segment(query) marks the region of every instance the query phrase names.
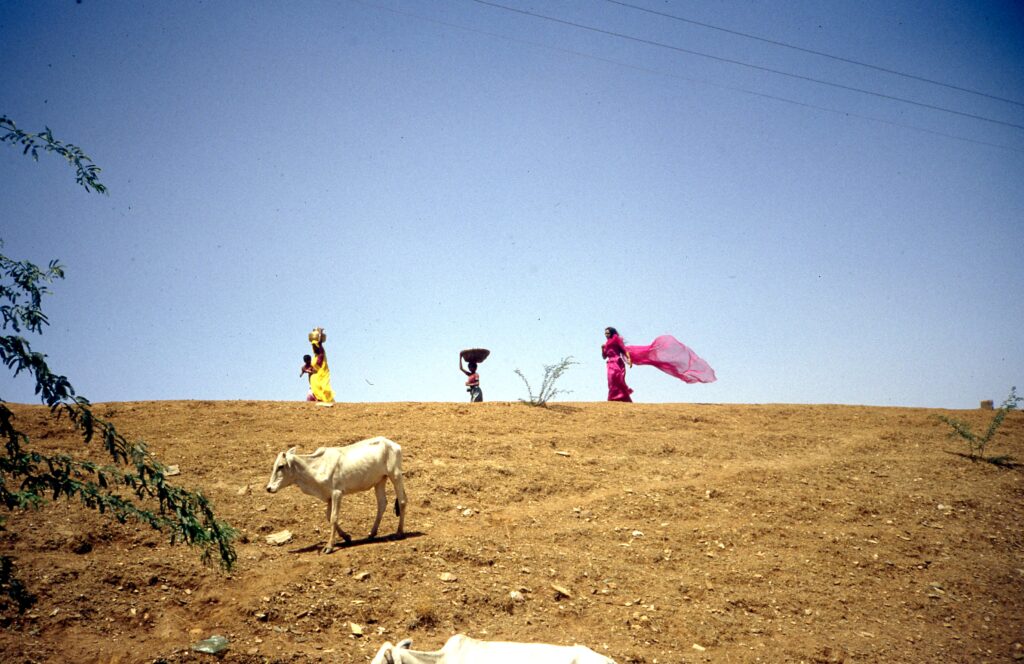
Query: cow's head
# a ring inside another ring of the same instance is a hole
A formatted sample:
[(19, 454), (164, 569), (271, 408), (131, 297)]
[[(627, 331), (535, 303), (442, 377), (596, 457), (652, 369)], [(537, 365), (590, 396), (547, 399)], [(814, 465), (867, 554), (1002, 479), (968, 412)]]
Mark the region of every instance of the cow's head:
[(371, 664), (402, 664), (402, 658), (400, 650), (409, 649), (412, 643), (412, 639), (406, 639), (395, 645), (389, 642), (384, 643), (371, 661)]
[(275, 493), (282, 488), (287, 487), (295, 481), (291, 469), (294, 459), (296, 447), (293, 447), (285, 452), (279, 453), (275, 460), (269, 482), (266, 487), (266, 490), (271, 493)]

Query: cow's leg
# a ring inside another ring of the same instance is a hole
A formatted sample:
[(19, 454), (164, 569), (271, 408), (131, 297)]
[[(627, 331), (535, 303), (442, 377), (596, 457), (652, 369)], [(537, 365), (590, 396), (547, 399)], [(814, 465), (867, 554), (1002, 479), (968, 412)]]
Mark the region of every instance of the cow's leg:
[(352, 537), (340, 527), (341, 508), (341, 504), (343, 496), (343, 492), (339, 490), (332, 491), (332, 503), (334, 506), (334, 516), (333, 521), (335, 530), (343, 539), (346, 543), (350, 543), (352, 541)]
[(402, 474), (400, 469), (392, 474), (390, 478), (396, 494), (395, 509), (399, 519), (397, 534), (402, 537), (404, 533), (404, 520), (406, 512), (407, 501)]
[(330, 533), (328, 542), (322, 553), (329, 554), (334, 550), (335, 534), (340, 535), (346, 543), (351, 542), (351, 537), (341, 529), (339, 523), (341, 502), (343, 494), (340, 490), (334, 490), (327, 505), (327, 514), (330, 527)]
[(329, 526), (328, 542), (322, 550), (322, 553), (330, 553), (333, 549), (335, 535), (335, 531), (333, 517), (334, 510), (332, 504), (334, 500), (328, 500), (326, 503), (326, 516)]
[(399, 447), (393, 457), (388, 460), (388, 466), (387, 471), (390, 479), (395, 490), (396, 497), (395, 508), (399, 521), (397, 531), (397, 535), (400, 537), (404, 535), (404, 521), (407, 502), (403, 479), (401, 451)]
[(335, 524), (333, 519), (335, 511), (333, 504), (334, 500), (333, 499), (327, 501), (326, 506), (326, 515), (329, 526), (329, 531), (328, 542), (322, 550), (322, 553), (332, 553), (335, 539)]
[(371, 539), (376, 537), (383, 514), (386, 508), (386, 477), (382, 477), (381, 479), (374, 487), (377, 505), (377, 511), (375, 520), (369, 536)]

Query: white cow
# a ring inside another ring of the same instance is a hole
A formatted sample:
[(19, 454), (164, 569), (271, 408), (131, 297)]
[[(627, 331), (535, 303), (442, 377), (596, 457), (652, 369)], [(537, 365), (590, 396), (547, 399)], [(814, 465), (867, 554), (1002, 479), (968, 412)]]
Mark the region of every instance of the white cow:
[(370, 664), (588, 664), (616, 664), (612, 660), (582, 645), (564, 646), (540, 643), (482, 641), (458, 634), (451, 637), (439, 651), (418, 651), (410, 649), (411, 640), (404, 640), (396, 645), (386, 642), (375, 655)]
[(327, 516), (330, 526), (330, 537), (322, 553), (333, 552), (336, 533), (349, 543), (352, 538), (338, 525), (342, 496), (374, 488), (377, 500), (377, 513), (369, 538), (376, 536), (386, 505), (385, 483), (390, 478), (396, 492), (395, 511), (399, 518), (397, 534), (403, 536), (406, 501), (401, 464), (401, 446), (386, 438), (378, 436), (343, 447), (322, 447), (310, 454), (302, 455), (295, 453), (295, 447), (278, 454), (266, 490), (271, 493), (295, 483), (304, 493), (324, 500), (327, 505)]

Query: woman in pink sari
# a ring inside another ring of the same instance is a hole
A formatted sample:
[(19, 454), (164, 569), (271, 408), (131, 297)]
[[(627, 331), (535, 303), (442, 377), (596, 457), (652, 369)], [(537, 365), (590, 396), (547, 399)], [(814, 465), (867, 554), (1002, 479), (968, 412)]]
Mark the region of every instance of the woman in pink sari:
[(605, 328), (606, 343), (602, 347), (602, 355), (607, 361), (608, 401), (632, 401), (630, 394), (634, 391), (625, 384), (625, 362), (632, 368), (636, 365), (647, 365), (656, 367), (663, 372), (688, 383), (708, 383), (716, 381), (716, 375), (710, 365), (684, 344), (670, 335), (659, 336), (648, 346), (625, 345), (614, 327)]
[(614, 327), (606, 327), (605, 332), (606, 341), (602, 346), (602, 357), (606, 359), (608, 390), (608, 401), (615, 401), (632, 402), (630, 395), (633, 390), (625, 383), (626, 363), (632, 368), (633, 362), (629, 352)]

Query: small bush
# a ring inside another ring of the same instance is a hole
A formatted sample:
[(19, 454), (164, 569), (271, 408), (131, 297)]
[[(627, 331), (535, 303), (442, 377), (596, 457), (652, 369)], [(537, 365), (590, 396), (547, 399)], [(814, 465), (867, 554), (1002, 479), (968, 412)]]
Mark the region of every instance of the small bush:
[(985, 451), (1009, 411), (1016, 409), (1018, 405), (1024, 398), (1017, 396), (1015, 385), (1007, 398), (996, 411), (985, 433), (981, 435), (977, 434), (965, 423), (959, 420), (943, 416), (937, 416), (954, 430), (950, 434), (951, 438), (959, 437), (967, 442), (969, 450), (967, 457), (974, 461), (983, 460), (998, 465), (1012, 465), (1013, 459), (1009, 456), (985, 457)]
[(531, 385), (523, 373), (518, 368), (514, 371), (523, 381), (528, 391), (529, 398), (521, 401), (532, 406), (546, 406), (547, 402), (559, 394), (571, 393), (571, 390), (560, 390), (555, 387), (556, 383), (570, 366), (578, 364), (571, 356), (564, 358), (556, 364), (544, 366), (544, 376), (538, 393), (534, 394)]

